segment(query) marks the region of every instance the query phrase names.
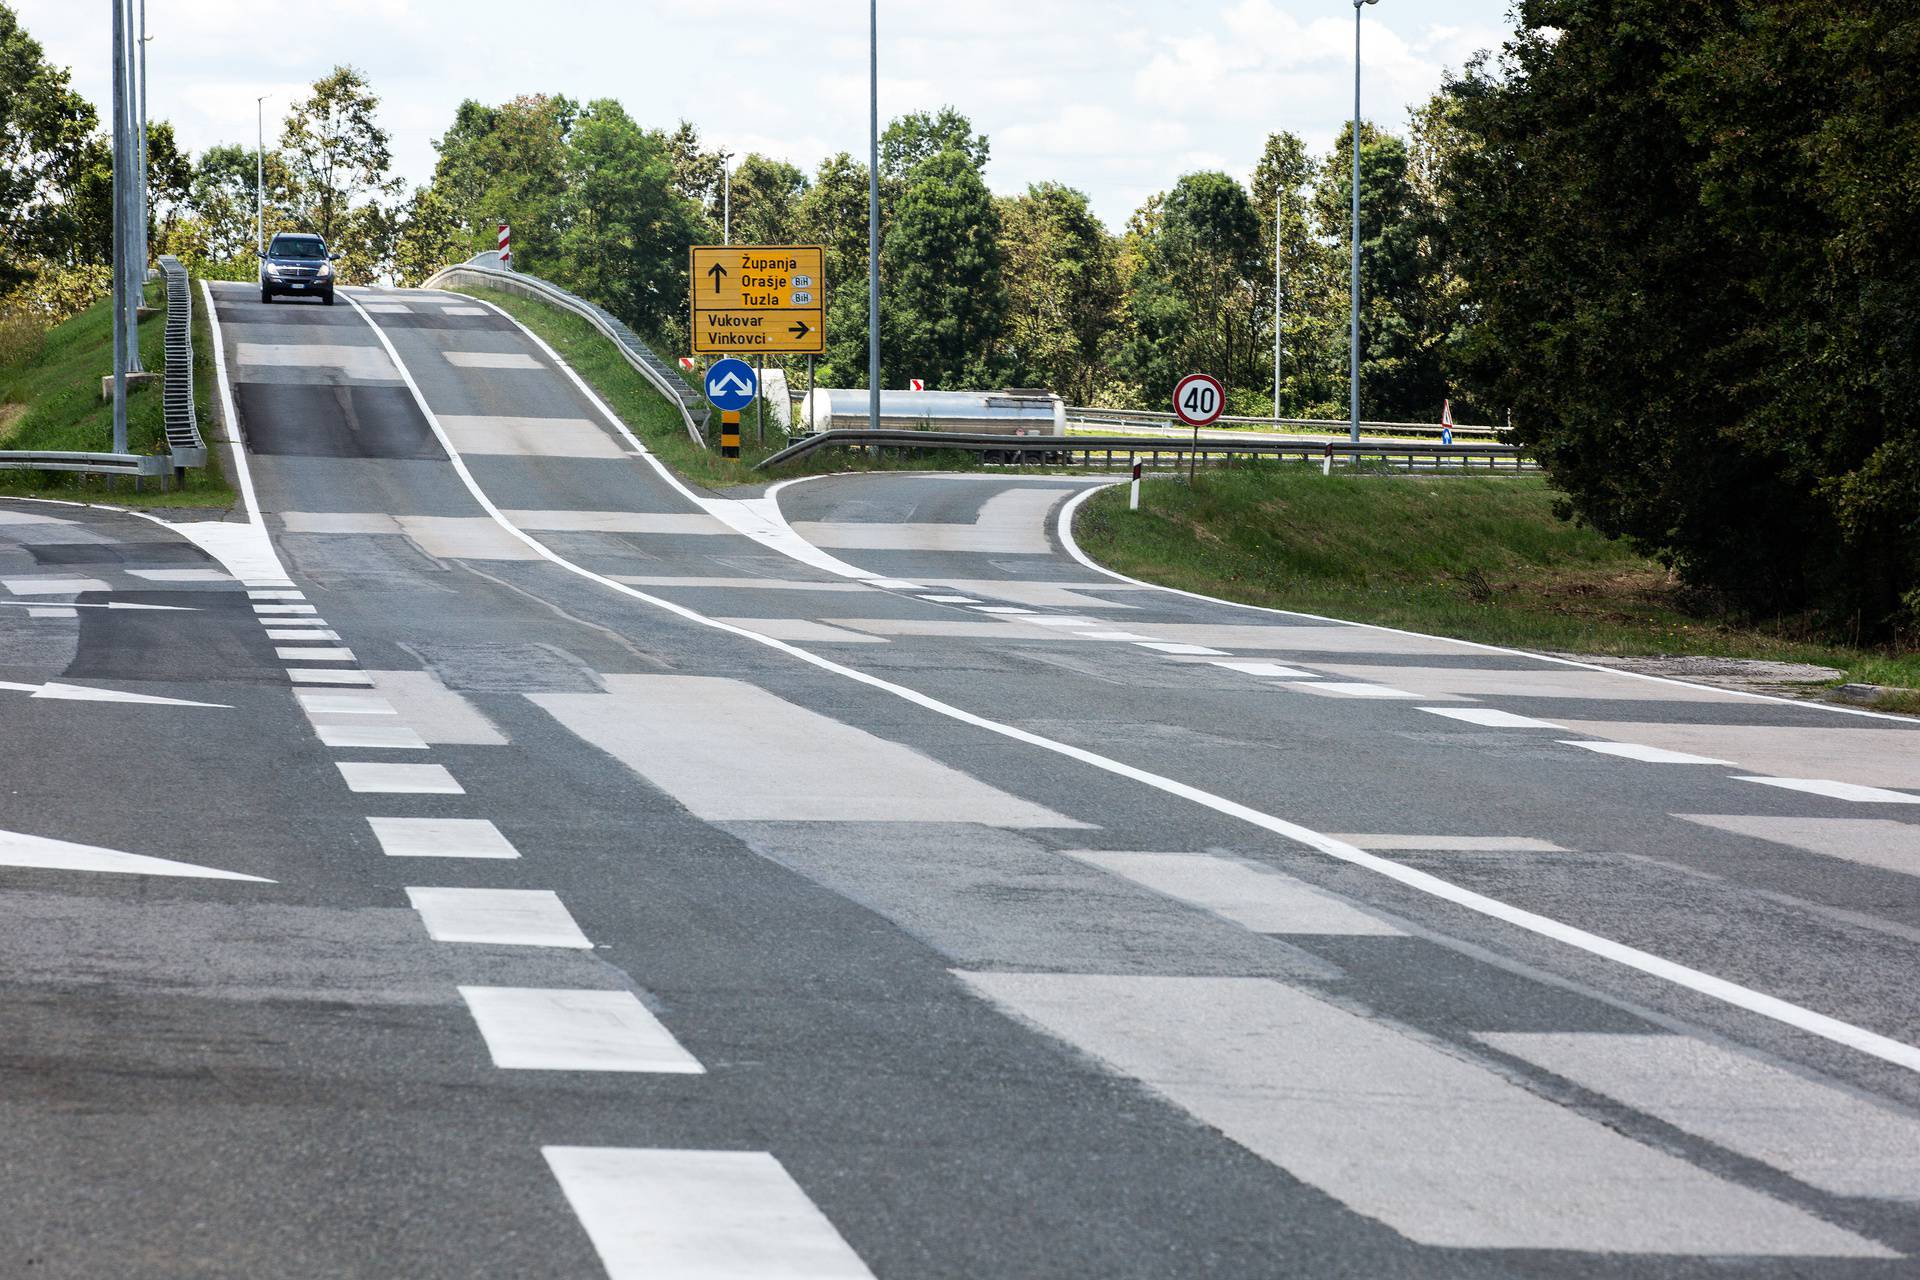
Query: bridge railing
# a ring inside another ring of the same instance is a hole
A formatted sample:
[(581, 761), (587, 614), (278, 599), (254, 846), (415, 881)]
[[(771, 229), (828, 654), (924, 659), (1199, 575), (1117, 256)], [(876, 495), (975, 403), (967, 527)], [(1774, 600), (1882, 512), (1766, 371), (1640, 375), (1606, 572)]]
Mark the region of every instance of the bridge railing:
[(164, 427), (172, 465), (177, 476), (189, 467), (204, 467), (207, 462), (207, 448), (198, 424), (194, 390), (194, 359), (192, 329), (192, 302), (188, 271), (176, 256), (163, 254), (158, 260), (166, 282), (168, 302), (164, 334), (165, 369), (163, 385)]

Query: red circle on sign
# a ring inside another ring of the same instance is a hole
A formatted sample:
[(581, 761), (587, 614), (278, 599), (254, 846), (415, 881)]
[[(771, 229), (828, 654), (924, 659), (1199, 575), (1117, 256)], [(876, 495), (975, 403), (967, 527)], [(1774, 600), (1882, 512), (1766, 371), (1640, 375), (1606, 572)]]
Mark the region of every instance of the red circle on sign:
[(1191, 426), (1204, 426), (1212, 424), (1222, 416), (1225, 406), (1225, 394), (1222, 385), (1213, 377), (1203, 374), (1191, 374), (1181, 380), (1176, 386), (1174, 394), (1174, 412), (1181, 422)]

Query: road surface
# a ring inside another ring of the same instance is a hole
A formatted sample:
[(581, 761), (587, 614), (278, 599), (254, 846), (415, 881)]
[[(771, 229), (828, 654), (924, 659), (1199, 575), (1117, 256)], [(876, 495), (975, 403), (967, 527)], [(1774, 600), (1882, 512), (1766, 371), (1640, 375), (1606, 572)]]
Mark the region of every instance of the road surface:
[(341, 306), (261, 305), (249, 289), (215, 286), (223, 372), (245, 435), (250, 509), (227, 521), (0, 502), (0, 706), (13, 744), (0, 817), (0, 1026), (0, 1273), (45, 1277), (1903, 1276), (1920, 1250), (1919, 730), (1910, 722), (1660, 681), (1380, 629), (1235, 607), (1122, 581), (1080, 560), (1061, 528), (1081, 480), (892, 474), (815, 478), (764, 494), (694, 494), (670, 479), (541, 345), (499, 313), (454, 294), (343, 289)]

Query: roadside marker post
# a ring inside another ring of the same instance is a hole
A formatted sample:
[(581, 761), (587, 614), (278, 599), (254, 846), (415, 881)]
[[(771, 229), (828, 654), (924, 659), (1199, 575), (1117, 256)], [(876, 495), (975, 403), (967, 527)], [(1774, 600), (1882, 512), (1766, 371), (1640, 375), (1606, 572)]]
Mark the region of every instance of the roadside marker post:
[(909, 390), (916, 392), (922, 392), (926, 390), (925, 379), (913, 378), (909, 380)]
[(1224, 386), (1209, 375), (1195, 373), (1182, 378), (1174, 388), (1174, 411), (1178, 419), (1194, 428), (1193, 447), (1190, 453), (1189, 484), (1195, 483), (1200, 428), (1212, 424), (1223, 415), (1225, 404)]
[(1142, 465), (1137, 455), (1130, 455), (1131, 469), (1130, 498), (1129, 511), (1135, 511), (1139, 510), (1139, 502)]
[(722, 413), (720, 457), (736, 459), (740, 457), (740, 434), (741, 412), (729, 410)]
[(1334, 453), (1334, 444), (1330, 441), (1325, 444), (1323, 459), (1323, 476), (1330, 476)]
[(720, 457), (737, 459), (740, 455), (740, 433), (741, 411), (757, 400), (758, 378), (752, 366), (737, 358), (727, 358), (715, 362), (706, 372), (704, 387), (706, 398), (722, 414)]
[(512, 270), (512, 257), (510, 245), (510, 227), (508, 223), (502, 221), (498, 226), (498, 252), (501, 269)]

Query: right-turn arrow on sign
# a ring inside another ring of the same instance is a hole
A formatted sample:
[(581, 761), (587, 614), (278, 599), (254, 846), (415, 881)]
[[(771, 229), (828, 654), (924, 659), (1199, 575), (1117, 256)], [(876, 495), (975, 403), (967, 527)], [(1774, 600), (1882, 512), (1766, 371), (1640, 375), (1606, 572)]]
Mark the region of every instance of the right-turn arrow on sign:
[(690, 270), (693, 350), (697, 353), (743, 355), (785, 353), (818, 354), (824, 352), (824, 317), (825, 313), (824, 250), (821, 246), (769, 245), (707, 246), (691, 247)]

